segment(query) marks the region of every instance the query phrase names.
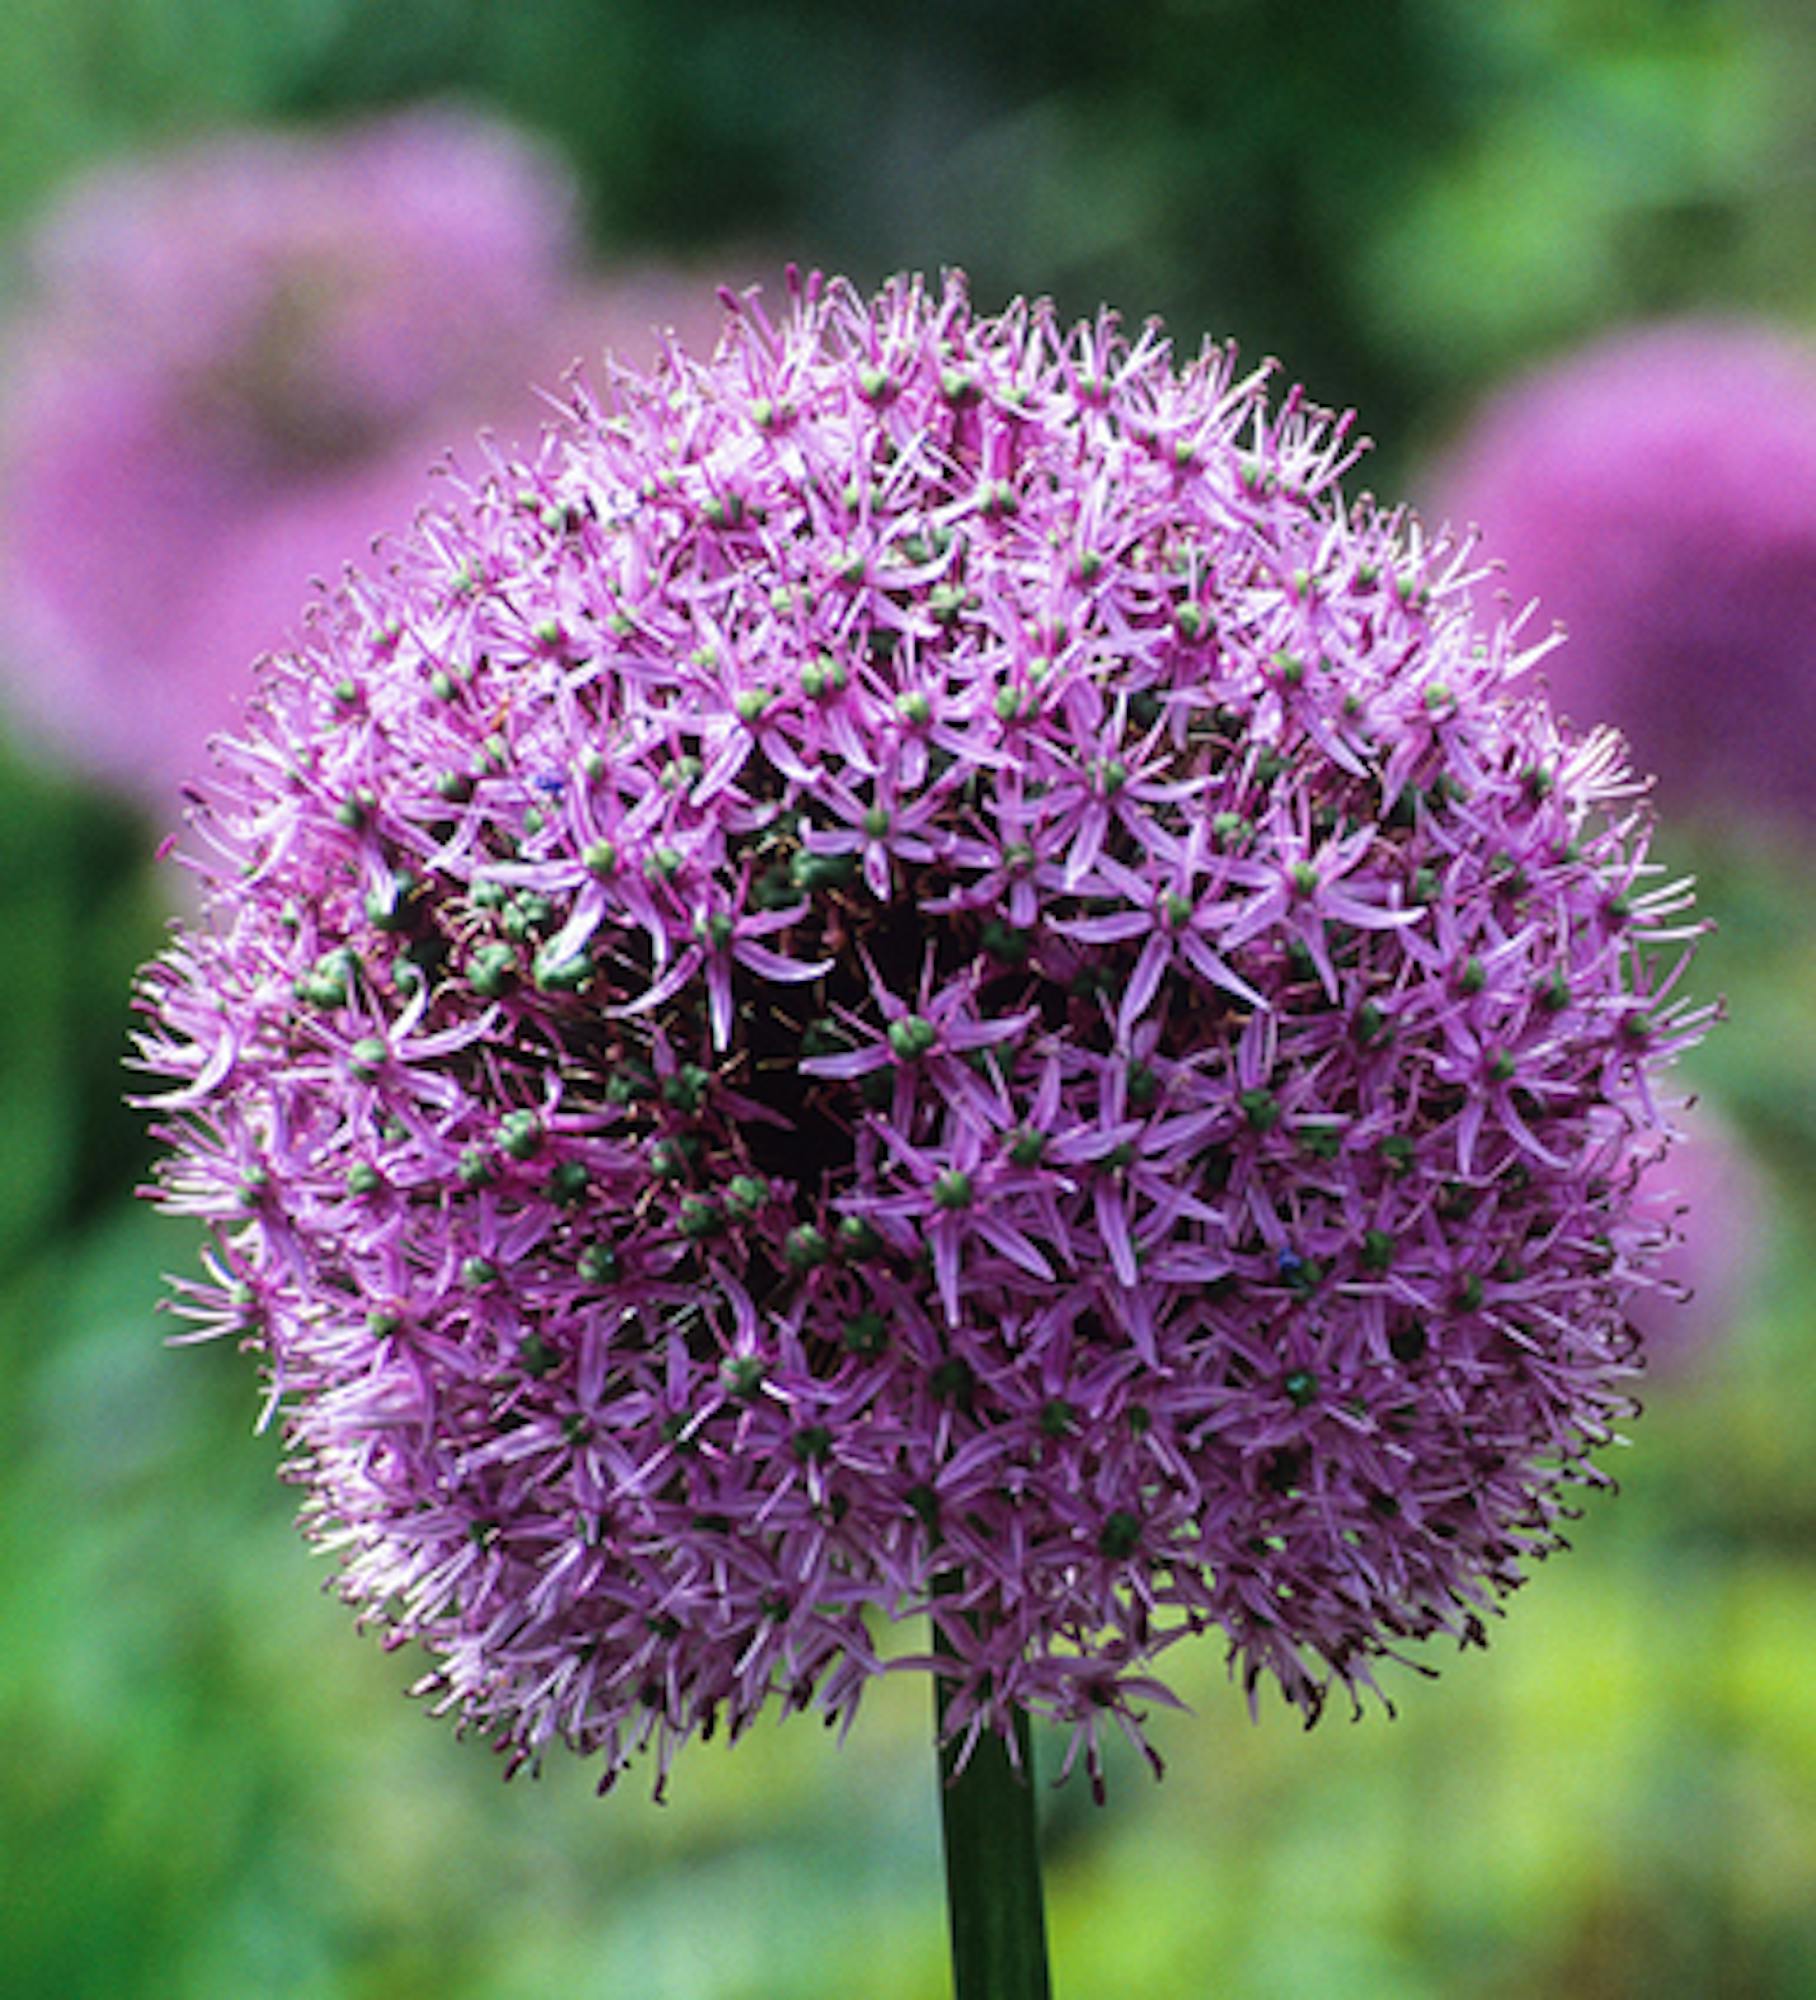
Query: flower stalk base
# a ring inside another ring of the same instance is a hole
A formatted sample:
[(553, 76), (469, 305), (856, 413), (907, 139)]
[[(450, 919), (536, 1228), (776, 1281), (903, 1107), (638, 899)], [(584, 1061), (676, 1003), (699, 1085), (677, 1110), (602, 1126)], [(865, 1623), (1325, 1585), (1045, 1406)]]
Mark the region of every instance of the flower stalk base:
[[(1043, 1892), (1036, 1830), (1033, 1757), (1027, 1717), (1018, 1711), (1013, 1727), (1019, 1770), (1003, 1738), (990, 1731), (982, 1732), (962, 1770), (957, 1769), (958, 1745), (943, 1746), (939, 1753), (942, 1823), (955, 2000), (1050, 2000)], [(936, 1709), (944, 1711), (945, 1683), (937, 1683)]]

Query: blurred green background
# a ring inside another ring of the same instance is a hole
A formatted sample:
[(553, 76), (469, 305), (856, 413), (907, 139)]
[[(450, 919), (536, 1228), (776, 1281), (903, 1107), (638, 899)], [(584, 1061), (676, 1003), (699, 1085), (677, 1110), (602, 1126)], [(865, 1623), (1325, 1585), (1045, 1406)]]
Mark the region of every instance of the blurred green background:
[[(98, 160), (260, 120), (307, 124), (448, 93), (546, 135), (576, 167), (599, 261), (799, 259), (873, 281), (899, 266), (965, 265), (981, 302), (1035, 289), (1082, 313), (1103, 300), (1270, 353), (1381, 440), (1365, 482), (1395, 493), (1489, 387), (1533, 360), (1633, 317), (1712, 307), (1816, 323), (1816, 20), (1802, 1), (1400, 0), (1349, 8), (1242, 1), (723, 5), (694, 0), (243, 0), (18, 0), (0, 63), (0, 236), (9, 242), (68, 177)], [(412, 1666), (354, 1635), (294, 1532), (244, 1357), (161, 1346), (157, 1274), (192, 1262), (190, 1235), (129, 1200), (149, 1152), (119, 1098), (130, 970), (158, 945), (171, 888), (149, 859), (159, 831), (17, 747), (0, 751), (0, 928), (12, 1029), (0, 1050), (0, 1992), (21, 1996), (706, 2000), (919, 2000), (945, 1992), (937, 1828), (921, 1682), (881, 1689), (843, 1750), (803, 1722), (684, 1756), (661, 1809), (631, 1780), (603, 1803), (575, 1767), (503, 1788), (492, 1760), (401, 1700)], [(1734, 1014), (1692, 1069), (1751, 1146), (1770, 1197), (1766, 1248), (1727, 1339), (1657, 1391), (1619, 1466), (1625, 1496), (1590, 1507), (1574, 1554), (1544, 1569), (1487, 1652), (1446, 1661), (1437, 1685), (1389, 1675), (1402, 1715), (1301, 1733), (1277, 1706), (1253, 1726), (1208, 1642), (1184, 1674), (1197, 1713), (1158, 1723), (1166, 1782), (1118, 1760), (1103, 1812), (1076, 1786), (1049, 1797), (1050, 1905), (1062, 1994), (1404, 2000), (1810, 1995), (1816, 1972), (1816, 925), (1805, 856), (1716, 828), (1671, 837), (1722, 924), (1697, 979)]]

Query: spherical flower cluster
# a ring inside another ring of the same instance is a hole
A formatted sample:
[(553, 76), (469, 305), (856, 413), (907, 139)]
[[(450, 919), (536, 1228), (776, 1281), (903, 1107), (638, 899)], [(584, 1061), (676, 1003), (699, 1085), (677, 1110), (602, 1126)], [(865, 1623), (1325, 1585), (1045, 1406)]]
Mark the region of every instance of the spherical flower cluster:
[(237, 717), (252, 657), (286, 637), (312, 573), (332, 574), (381, 527), (404, 525), (427, 496), (424, 468), (447, 440), (490, 420), (536, 430), (532, 378), (551, 382), (593, 343), (626, 336), (638, 356), (655, 354), (647, 325), (676, 305), (677, 285), (634, 281), (579, 320), (572, 190), (565, 176), (508, 130), (465, 114), (430, 108), (316, 136), (230, 135), (159, 161), (119, 164), (81, 182), (49, 213), (28, 246), (29, 307), (9, 334), (0, 429), (0, 673), (21, 720), (79, 765), (168, 811), (211, 731)]
[[(143, 978), (144, 1062), (164, 1078), (165, 1202), (212, 1224), (211, 1274), (189, 1300), (202, 1334), (235, 1334), (265, 1355), (312, 1537), (337, 1556), (343, 1596), (435, 1658), (427, 1689), (523, 1762), (558, 1737), (619, 1767), (779, 1703), (844, 1721), (885, 1664), (940, 1671), (951, 1738), (1009, 1730), (1017, 1706), (1066, 1720), (1095, 1772), (1101, 1729), (1170, 1696), (1153, 1665), (1179, 1636), (1220, 1627), (1250, 1696), (1269, 1677), (1309, 1716), (1407, 1640), (1482, 1637), (1482, 1615), (1546, 1549), (1623, 1409), (1634, 1349), (1623, 1312), (1666, 1232), (1634, 1209), (1635, 1181), (1669, 1134), (1657, 1074), (1706, 1019), (1680, 995), (1688, 892), (1651, 880), (1645, 810), (1612, 735), (1568, 736), (1524, 685), (1517, 633), (1471, 623), (1468, 550), (1427, 545), (1413, 520), (1342, 505), (1349, 429), (1214, 348), (1178, 369), (1158, 328), (1060, 327), (1042, 305), (976, 316), (962, 284), (895, 283), (875, 299), (793, 276), (783, 323), (739, 299), (716, 354), (573, 389), (570, 418), (528, 463), (489, 459), (368, 578), (323, 605), (309, 648), (276, 662), (205, 814), (207, 911)], [(938, 1653), (885, 1660), (877, 1620), (931, 1614)]]
[(1680, 1142), (1647, 1173), (1640, 1192), (1654, 1213), (1672, 1228), (1674, 1240), (1657, 1266), (1658, 1284), (1632, 1300), (1629, 1317), (1642, 1340), (1651, 1381), (1689, 1379), (1721, 1349), (1743, 1314), (1751, 1280), (1769, 1251), (1770, 1201), (1760, 1173), (1740, 1136), (1708, 1106), (1700, 1104), (1680, 1117)]
[(1629, 736), (1640, 763), (1658, 774), (1665, 806), (1807, 828), (1816, 798), (1807, 771), (1816, 747), (1816, 358), (1777, 332), (1745, 323), (1675, 323), (1617, 336), (1514, 386), (1490, 403), (1432, 477), (1435, 515), (1481, 526), (1486, 554), (1502, 561), (1515, 598), (1536, 597), (1571, 637), (1547, 668), (1559, 711), (1614, 722)]

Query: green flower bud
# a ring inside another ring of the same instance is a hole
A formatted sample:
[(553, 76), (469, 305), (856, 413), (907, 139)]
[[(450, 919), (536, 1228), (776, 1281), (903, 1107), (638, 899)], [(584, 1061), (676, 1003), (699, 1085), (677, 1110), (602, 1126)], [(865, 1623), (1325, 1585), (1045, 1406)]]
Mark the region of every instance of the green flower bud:
[(888, 1041), (894, 1055), (903, 1063), (919, 1060), (932, 1050), (937, 1040), (937, 1031), (931, 1022), (918, 1015), (908, 1015), (891, 1022), (888, 1031)]
[(842, 1344), (846, 1350), (862, 1358), (874, 1358), (884, 1352), (888, 1344), (887, 1324), (882, 1315), (874, 1310), (865, 1310), (844, 1321), (842, 1329)]
[(519, 1109), (506, 1114), (498, 1127), (496, 1137), (499, 1147), (514, 1159), (525, 1161), (533, 1157), (542, 1145), (544, 1135), (541, 1120), (533, 1110)]
[(1099, 1553), (1112, 1560), (1125, 1560), (1135, 1554), (1140, 1544), (1142, 1528), (1138, 1516), (1123, 1510), (1118, 1510), (1111, 1513), (1103, 1524), (1098, 1537)]
[(804, 1223), (790, 1230), (784, 1242), (784, 1257), (792, 1270), (804, 1274), (826, 1263), (831, 1255), (831, 1247), (823, 1233), (812, 1223)]
[(516, 953), (510, 944), (493, 942), (481, 946), (468, 961), (466, 972), (468, 983), (483, 999), (498, 999), (509, 991), (515, 980), (517, 965)]

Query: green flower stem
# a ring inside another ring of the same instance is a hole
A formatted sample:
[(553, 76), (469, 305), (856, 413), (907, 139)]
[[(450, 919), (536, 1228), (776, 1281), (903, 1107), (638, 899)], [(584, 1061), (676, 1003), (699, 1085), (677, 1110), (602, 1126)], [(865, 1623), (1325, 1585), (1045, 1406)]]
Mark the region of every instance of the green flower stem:
[[(1013, 1725), (1021, 1770), (1012, 1765), (1006, 1743), (992, 1731), (984, 1730), (962, 1772), (955, 1773), (958, 1746), (944, 1746), (939, 1753), (942, 1818), (955, 2000), (1050, 2000), (1042, 1882), (1036, 1831), (1033, 1758), (1027, 1718), (1018, 1711)], [(936, 1677), (936, 1713), (942, 1723), (948, 1698), (948, 1682)], [(948, 1651), (936, 1636), (936, 1650)]]

